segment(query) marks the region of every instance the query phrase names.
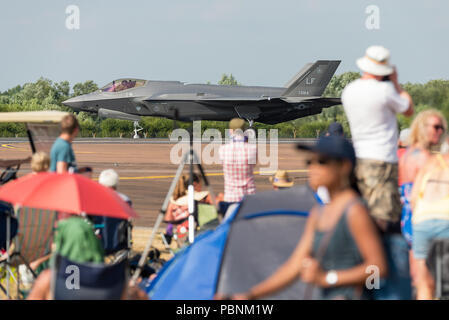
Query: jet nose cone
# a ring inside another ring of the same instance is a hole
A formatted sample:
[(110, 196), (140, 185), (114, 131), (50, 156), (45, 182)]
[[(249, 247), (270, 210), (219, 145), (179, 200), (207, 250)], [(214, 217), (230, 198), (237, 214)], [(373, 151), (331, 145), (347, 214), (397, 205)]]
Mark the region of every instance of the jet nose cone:
[(80, 109), (82, 107), (83, 101), (77, 97), (73, 97), (75, 98), (71, 98), (62, 102), (62, 104), (69, 107), (73, 109)]

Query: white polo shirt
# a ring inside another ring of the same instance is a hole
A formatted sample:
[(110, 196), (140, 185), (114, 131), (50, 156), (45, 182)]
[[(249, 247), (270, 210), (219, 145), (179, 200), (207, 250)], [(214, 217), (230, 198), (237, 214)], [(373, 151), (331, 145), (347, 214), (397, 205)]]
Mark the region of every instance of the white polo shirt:
[(397, 146), (398, 132), (396, 114), (405, 112), (409, 107), (409, 101), (398, 94), (393, 84), (389, 81), (379, 81), (372, 79), (358, 79), (346, 86), (342, 93), (342, 101), (345, 112), (349, 122), (353, 143), (357, 158), (379, 160), (391, 163), (397, 163)]

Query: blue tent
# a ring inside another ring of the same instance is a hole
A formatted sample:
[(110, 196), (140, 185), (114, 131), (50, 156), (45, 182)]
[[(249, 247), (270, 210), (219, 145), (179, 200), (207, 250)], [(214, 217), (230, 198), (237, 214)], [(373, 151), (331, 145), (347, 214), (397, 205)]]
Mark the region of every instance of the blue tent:
[[(214, 230), (205, 232), (196, 238), (195, 243), (178, 252), (176, 256), (165, 264), (158, 276), (147, 289), (150, 298), (157, 300), (203, 300), (212, 299), (215, 293), (230, 294), (245, 291), (270, 275), (288, 258), (296, 246), (301, 236), (308, 213), (317, 202), (313, 192), (306, 186), (300, 186), (286, 190), (263, 192), (246, 197), (227, 220)], [(298, 279), (296, 283), (266, 299), (297, 299), (303, 296), (304, 285)]]

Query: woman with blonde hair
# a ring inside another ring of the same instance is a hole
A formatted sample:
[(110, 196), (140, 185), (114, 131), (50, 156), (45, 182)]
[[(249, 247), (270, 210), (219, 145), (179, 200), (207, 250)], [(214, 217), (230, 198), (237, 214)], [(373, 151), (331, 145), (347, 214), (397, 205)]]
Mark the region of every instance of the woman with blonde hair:
[(413, 213), (412, 221), (413, 225), (413, 253), (416, 260), (416, 277), (417, 299), (432, 299), (434, 295), (435, 283), (427, 267), (426, 263), (432, 242), (437, 239), (449, 239), (449, 154), (443, 154), (439, 153), (431, 157), (419, 172), (415, 180), (412, 192), (411, 202)]
[(431, 150), (440, 145), (447, 130), (447, 123), (445, 118), (440, 111), (434, 109), (430, 109), (421, 112), (416, 116), (411, 125), (409, 137), (409, 146), (404, 154), (399, 161), (399, 182), (402, 205), (402, 210), (401, 225), (403, 234), (411, 248), (412, 232), (410, 199), (413, 183), (419, 171), (431, 157)]
[[(442, 113), (434, 109), (429, 109), (419, 113), (413, 121), (411, 127), (409, 138), (409, 146), (404, 154), (399, 161), (399, 178), (402, 207), (402, 213), (401, 222), (402, 232), (408, 243), (410, 249), (414, 246), (413, 242), (414, 238), (412, 223), (412, 208), (411, 203), (412, 193), (412, 189), (417, 177), (419, 171), (422, 169), (432, 156), (431, 151), (441, 144), (444, 134), (447, 130), (447, 123), (445, 118)], [(419, 263), (416, 259), (422, 260), (421, 256), (416, 257), (415, 250), (410, 250), (410, 265), (411, 275), (414, 281), (416, 287), (419, 281)]]
[(447, 130), (447, 123), (445, 118), (443, 114), (439, 111), (435, 109), (429, 109), (419, 113), (413, 121), (411, 127), (410, 137), (409, 137), (411, 145), (419, 145), (424, 148), (429, 149), (441, 143), (442, 138), (442, 134)]
[(31, 159), (31, 169), (33, 173), (45, 172), (49, 170), (50, 164), (50, 159), (49, 155), (45, 152), (41, 151), (34, 153)]

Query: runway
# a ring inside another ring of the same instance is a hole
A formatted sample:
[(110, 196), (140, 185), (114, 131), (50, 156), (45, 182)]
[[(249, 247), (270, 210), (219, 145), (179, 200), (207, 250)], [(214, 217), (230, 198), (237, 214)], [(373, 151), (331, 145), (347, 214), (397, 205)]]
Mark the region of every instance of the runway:
[[(132, 139), (130, 138), (77, 138), (74, 144), (85, 144), (83, 143), (92, 144), (174, 144), (178, 141), (170, 141), (170, 139), (166, 138)], [(278, 139), (278, 144), (294, 144), (299, 142), (304, 143), (312, 143), (317, 140), (313, 138), (306, 138), (290, 139), (286, 138), (284, 139)], [(5, 138), (0, 137), (0, 144), (11, 144), (15, 143), (28, 142), (28, 139), (23, 137), (15, 138)], [(267, 138), (267, 142), (270, 142), (269, 138)]]
[[(129, 196), (133, 202), (134, 207), (139, 215), (135, 222), (135, 226), (151, 227), (157, 217), (170, 184), (176, 172), (178, 165), (170, 163), (170, 152), (174, 144), (165, 139), (156, 140), (108, 139), (77, 139), (73, 144), (78, 166), (91, 166), (94, 170), (93, 178), (97, 179), (102, 170), (112, 168), (119, 172), (120, 178), (119, 191)], [(305, 182), (306, 174), (305, 163), (301, 154), (296, 150), (295, 145), (299, 140), (290, 140), (279, 143), (278, 148), (278, 168), (287, 171), (297, 185)], [(0, 141), (0, 159), (24, 158), (32, 154), (27, 139), (14, 138), (9, 139), (3, 137)], [(223, 174), (221, 165), (217, 164), (208, 165), (202, 164), (215, 193), (223, 192)], [(258, 164), (255, 168), (255, 179), (257, 191), (269, 190), (272, 188), (267, 175), (261, 175), (261, 169), (268, 166)], [(30, 172), (30, 167), (28, 163), (20, 169), (20, 176)], [(314, 139), (305, 139), (301, 142), (311, 143)], [(188, 165), (183, 172), (188, 173)], [(266, 152), (268, 158), (270, 148)]]

